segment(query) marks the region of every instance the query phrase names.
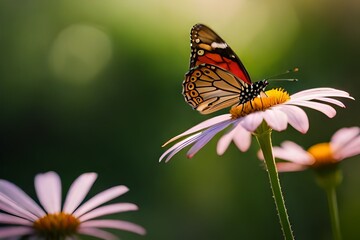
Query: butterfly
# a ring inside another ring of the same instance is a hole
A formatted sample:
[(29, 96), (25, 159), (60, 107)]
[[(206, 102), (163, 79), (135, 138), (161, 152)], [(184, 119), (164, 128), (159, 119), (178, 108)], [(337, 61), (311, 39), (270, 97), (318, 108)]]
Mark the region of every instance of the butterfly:
[(264, 80), (252, 83), (250, 76), (239, 58), (223, 39), (208, 27), (202, 24), (197, 24), (192, 27), (190, 35), (191, 43), (190, 69), (185, 75), (185, 79), (183, 82), (183, 89), (182, 93), (187, 103), (202, 114), (209, 114), (224, 108), (232, 106), (236, 104), (242, 104), (252, 100), (258, 96), (262, 92), (263, 92), (268, 84), (267, 80)]

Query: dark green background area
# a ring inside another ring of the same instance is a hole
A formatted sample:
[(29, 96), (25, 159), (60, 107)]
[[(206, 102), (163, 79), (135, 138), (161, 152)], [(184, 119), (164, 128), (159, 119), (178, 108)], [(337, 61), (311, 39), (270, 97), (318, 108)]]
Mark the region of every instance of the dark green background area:
[[(356, 1), (258, 1), (215, 1), (114, 1), (83, 1), (0, 1), (0, 178), (14, 182), (35, 198), (33, 179), (37, 173), (53, 170), (60, 174), (63, 181), (64, 194), (73, 180), (83, 172), (95, 171), (100, 175), (89, 196), (115, 185), (122, 184), (130, 187), (130, 191), (116, 201), (135, 202), (141, 209), (137, 212), (118, 214), (111, 217), (137, 222), (149, 231), (146, 237), (114, 230), (122, 239), (192, 240), (199, 239), (281, 239), (282, 237), (266, 173), (256, 157), (258, 147), (254, 139), (250, 151), (242, 153), (232, 144), (223, 157), (216, 156), (216, 137), (192, 159), (187, 159), (183, 150), (167, 164), (157, 162), (164, 149), (160, 146), (171, 137), (212, 116), (202, 116), (185, 103), (181, 94), (181, 84), (189, 63), (189, 33), (192, 25), (199, 22), (210, 26), (225, 39), (238, 54), (254, 79), (261, 79), (297, 66), (301, 71), (288, 77), (300, 78), (298, 83), (277, 83), (268, 87), (282, 86), (291, 93), (314, 87), (331, 87), (348, 91), (355, 99), (359, 99), (360, 17), (360, 4)], [(325, 195), (316, 185), (311, 170), (306, 172), (281, 174), (281, 180), (291, 222), (297, 239), (330, 239), (331, 232)], [(289, 127), (286, 131), (272, 134), (275, 145), (285, 140), (294, 140), (306, 148), (315, 143), (327, 141), (338, 128), (360, 125), (359, 102), (345, 99), (346, 109), (337, 108), (337, 116), (332, 120), (317, 111), (306, 109), (310, 120), (309, 134), (303, 135)], [(344, 180), (338, 191), (340, 216), (344, 239), (353, 239), (360, 236), (358, 226), (360, 219), (360, 158), (355, 157), (341, 164)]]

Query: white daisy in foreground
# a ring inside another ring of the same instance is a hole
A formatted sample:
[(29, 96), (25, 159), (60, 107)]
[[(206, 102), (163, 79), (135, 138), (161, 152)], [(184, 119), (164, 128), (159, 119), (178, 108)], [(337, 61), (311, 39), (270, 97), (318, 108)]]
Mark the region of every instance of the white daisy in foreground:
[(31, 239), (49, 239), (53, 240), (68, 239), (73, 239), (79, 234), (87, 235), (107, 240), (119, 239), (115, 235), (102, 229), (104, 228), (124, 230), (142, 235), (145, 235), (145, 228), (130, 222), (120, 220), (108, 219), (95, 219), (99, 217), (115, 213), (138, 210), (137, 205), (130, 203), (117, 203), (99, 206), (125, 193), (129, 190), (126, 186), (121, 185), (110, 188), (96, 195), (80, 205), (89, 191), (97, 177), (97, 173), (86, 173), (79, 176), (72, 184), (68, 192), (63, 205), (61, 204), (62, 190), (60, 177), (54, 172), (48, 172), (43, 174), (38, 174), (35, 178), (35, 189), (42, 208), (21, 189), (9, 181), (0, 179), (0, 214), (0, 239), (11, 239), (23, 237), (31, 237)]
[(279, 172), (300, 171), (309, 168), (319, 168), (331, 165), (336, 164), (345, 159), (360, 154), (360, 127), (352, 127), (350, 128), (343, 128), (337, 131), (332, 137), (330, 142), (316, 144), (310, 147), (307, 151), (297, 144), (290, 141), (286, 141), (281, 144), (281, 147), (273, 147), (273, 153), (275, 157), (286, 161), (288, 162), (278, 162), (277, 167)]
[(336, 110), (329, 104), (333, 104), (342, 107), (346, 107), (343, 103), (333, 98), (338, 97), (353, 99), (347, 92), (331, 88), (315, 88), (313, 89), (305, 90), (289, 96), (289, 94), (281, 89), (273, 89), (265, 92), (266, 96), (262, 96), (244, 104), (232, 107), (229, 114), (220, 115), (205, 121), (193, 127), (181, 134), (171, 139), (162, 146), (164, 146), (180, 138), (187, 136), (188, 137), (175, 144), (160, 157), (160, 161), (165, 158), (166, 162), (170, 160), (175, 154), (187, 146), (192, 145), (186, 156), (191, 158), (218, 133), (231, 125), (230, 131), (223, 136), (219, 141), (217, 145), (217, 152), (220, 156), (225, 152), (232, 140), (236, 144), (241, 151), (247, 151), (251, 143), (251, 135), (259, 126), (264, 120), (268, 126), (274, 130), (279, 131), (286, 130), (288, 123), (301, 133), (307, 133), (309, 126), (309, 121), (307, 115), (300, 107), (307, 107), (321, 112), (330, 118), (336, 116)]

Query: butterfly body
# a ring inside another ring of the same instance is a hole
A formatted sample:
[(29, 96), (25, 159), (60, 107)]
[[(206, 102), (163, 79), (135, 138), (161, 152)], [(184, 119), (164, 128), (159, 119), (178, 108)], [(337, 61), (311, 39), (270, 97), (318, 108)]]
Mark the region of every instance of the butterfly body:
[(265, 80), (253, 83), (249, 75), (239, 58), (223, 39), (212, 30), (204, 25), (200, 24), (195, 24), (191, 31), (191, 46), (190, 69), (186, 74), (183, 83), (183, 95), (188, 104), (203, 114), (208, 114), (236, 104), (242, 104), (252, 100), (265, 90), (265, 88), (269, 83)]

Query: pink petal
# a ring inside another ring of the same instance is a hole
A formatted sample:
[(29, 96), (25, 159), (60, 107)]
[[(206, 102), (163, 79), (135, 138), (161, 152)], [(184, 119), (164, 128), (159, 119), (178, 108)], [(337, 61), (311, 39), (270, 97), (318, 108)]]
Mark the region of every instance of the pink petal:
[(100, 239), (107, 240), (116, 240), (119, 238), (114, 235), (108, 232), (95, 228), (88, 228), (80, 227), (78, 230), (79, 233), (85, 235), (96, 237)]
[(309, 127), (309, 121), (305, 111), (300, 108), (296, 106), (288, 105), (283, 105), (280, 107), (279, 105), (279, 109), (285, 113), (287, 115), (289, 124), (295, 128), (295, 129), (304, 134), (308, 131)]
[(237, 127), (241, 125), (236, 125), (238, 126), (233, 127), (230, 131), (222, 136), (219, 140), (217, 144), (217, 146), (216, 150), (218, 155), (223, 155), (225, 151), (226, 151), (232, 140), (235, 133)]
[(343, 160), (343, 159), (358, 155), (359, 153), (360, 155), (360, 136), (358, 136), (358, 137), (354, 139), (349, 143), (342, 148), (340, 148), (336, 151), (334, 153), (334, 157), (339, 160)]
[(20, 226), (17, 226), (13, 227), (4, 227), (0, 228), (0, 239), (2, 239), (12, 237), (18, 237), (30, 234), (33, 234), (34, 232), (33, 228)]
[(140, 235), (144, 235), (146, 234), (146, 230), (142, 227), (136, 224), (130, 222), (118, 220), (90, 220), (92, 221), (88, 221), (81, 224), (81, 227), (90, 228), (88, 227), (103, 228), (109, 228), (122, 230), (131, 232), (136, 233)]
[(282, 131), (286, 129), (287, 127), (287, 115), (281, 111), (276, 108), (272, 108), (263, 112), (263, 116), (268, 125), (273, 129), (277, 131)]
[(160, 162), (166, 157), (165, 162), (167, 162), (177, 153), (181, 150), (189, 145), (190, 145), (195, 142), (201, 137), (202, 133), (203, 132), (200, 132), (190, 136), (175, 144), (161, 155), (159, 159), (159, 163)]
[(54, 172), (49, 172), (45, 173), (36, 175), (35, 180), (35, 189), (39, 200), (42, 205), (47, 212), (48, 213), (56, 213), (61, 211), (61, 182), (60, 178), (58, 174)]
[(116, 213), (139, 210), (138, 209), (138, 208), (135, 204), (129, 203), (116, 203), (118, 204), (113, 204), (97, 208), (81, 216), (79, 219), (82, 222), (86, 221), (90, 219), (93, 219), (97, 217), (111, 214)]
[(344, 128), (340, 129), (336, 132), (334, 134), (331, 139), (331, 146), (334, 152), (336, 152), (340, 149), (342, 148), (350, 142), (360, 134), (360, 128), (358, 127), (351, 127), (349, 128)]
[(319, 98), (315, 99), (323, 102), (325, 102), (330, 103), (341, 107), (343, 108), (347, 107), (340, 101), (335, 99), (324, 97)]
[(278, 172), (291, 172), (300, 171), (304, 170), (308, 168), (308, 166), (295, 163), (289, 162), (280, 162), (276, 164)]
[(97, 173), (87, 173), (80, 175), (72, 184), (68, 192), (66, 199), (64, 203), (63, 212), (68, 213), (72, 213), (80, 204), (84, 199), (92, 186), (97, 177)]
[(312, 88), (314, 89), (310, 89), (299, 92), (292, 95), (290, 97), (295, 100), (310, 100), (317, 99), (323, 97), (342, 97), (346, 98), (353, 99), (347, 92), (340, 90), (332, 88)]
[(234, 127), (226, 134), (221, 137), (217, 144), (217, 153), (218, 155), (222, 155), (227, 149), (232, 140), (233, 141), (234, 141), (237, 146), (240, 150), (244, 152), (247, 151), (250, 145), (251, 141), (251, 133), (250, 133), (243, 128), (239, 122), (238, 120), (235, 124), (234, 122)]
[(35, 221), (39, 218), (33, 214), (26, 209), (23, 208), (11, 199), (1, 193), (0, 194), (0, 208), (1, 210), (14, 215), (17, 216), (24, 218), (31, 221)]
[(290, 141), (286, 141), (281, 144), (281, 147), (273, 147), (273, 155), (277, 158), (293, 162), (299, 164), (307, 165), (311, 165), (315, 161), (311, 155), (301, 147), (295, 143)]
[(32, 226), (33, 224), (33, 222), (26, 219), (22, 218), (7, 214), (1, 213), (0, 214), (0, 223), (4, 224), (12, 224), (19, 225)]
[(249, 132), (245, 129), (241, 127), (236, 133), (234, 136), (233, 140), (235, 144), (239, 149), (240, 151), (244, 152), (248, 150), (251, 144), (251, 138), (252, 136), (250, 132)]
[(262, 122), (263, 121), (263, 117), (262, 112), (255, 112), (253, 113), (248, 115), (242, 118), (242, 120), (240, 123), (244, 128), (250, 132), (254, 132)]
[(257, 156), (259, 160), (264, 160), (264, 156), (262, 150), (260, 149), (259, 151), (258, 149)]
[(113, 199), (125, 193), (129, 190), (126, 186), (120, 185), (122, 186), (116, 186), (99, 193), (90, 199), (77, 209), (73, 214), (75, 217), (79, 217), (93, 209), (100, 205)]
[(24, 191), (14, 184), (5, 180), (0, 180), (0, 192), (7, 196), (7, 197), (11, 199), (23, 208), (31, 212), (38, 217), (44, 216), (45, 212), (36, 204), (34, 200), (29, 197)]
[(223, 121), (230, 120), (231, 118), (231, 114), (223, 114), (204, 121), (199, 124), (176, 136), (171, 139), (161, 146), (163, 146), (163, 147), (172, 142), (182, 137), (199, 131), (206, 128), (210, 127)]
[(229, 126), (230, 123), (231, 125), (231, 121), (225, 121), (221, 123), (220, 123), (209, 128), (203, 132), (199, 138), (195, 143), (190, 149), (187, 154), (188, 158), (192, 158), (196, 153), (210, 141), (216, 134), (224, 129)]
[(332, 107), (328, 105), (322, 103), (306, 101), (294, 101), (290, 100), (290, 101), (284, 103), (284, 105), (288, 105), (286, 104), (293, 105), (302, 106), (314, 109), (321, 112), (330, 118), (334, 117), (336, 114), (336, 110)]
[[(302, 97), (313, 96), (317, 96), (317, 95), (326, 93), (327, 96), (329, 92), (333, 93), (335, 89), (333, 88), (312, 88), (310, 89), (304, 90), (291, 95), (292, 100), (293, 99), (296, 98), (298, 99)], [(339, 91), (341, 91), (340, 89)]]

